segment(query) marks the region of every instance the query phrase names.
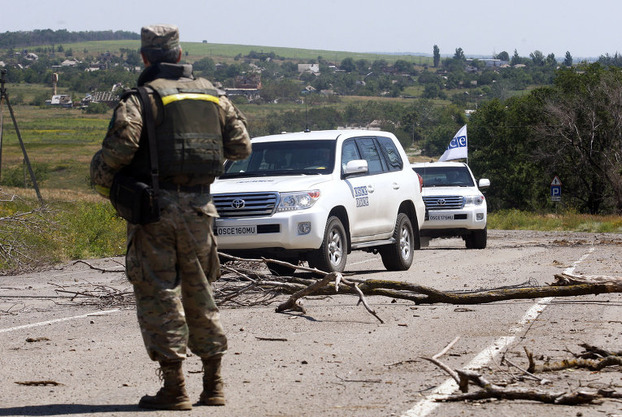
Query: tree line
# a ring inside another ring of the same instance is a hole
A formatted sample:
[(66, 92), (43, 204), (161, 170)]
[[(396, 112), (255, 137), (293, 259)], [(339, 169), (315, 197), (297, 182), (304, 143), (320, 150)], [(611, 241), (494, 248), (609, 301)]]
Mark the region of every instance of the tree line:
[(562, 181), (564, 207), (591, 214), (622, 213), (622, 69), (595, 63), (571, 68), (564, 68), (557, 71), (552, 85), (536, 89), (524, 96), (486, 102), (471, 116), (468, 126), (470, 165), (479, 176), (492, 178), (492, 184), (487, 195), (491, 209), (545, 210), (555, 208), (549, 197), (549, 186), (555, 175)]
[(120, 40), (136, 40), (140, 39), (140, 35), (136, 33), (125, 31), (85, 31), (71, 32), (64, 29), (59, 30), (43, 29), (42, 30), (24, 31), (10, 32), (0, 33), (0, 48), (5, 49), (27, 48), (31, 46), (50, 45), (57, 45), (63, 43), (71, 43), (89, 41)]

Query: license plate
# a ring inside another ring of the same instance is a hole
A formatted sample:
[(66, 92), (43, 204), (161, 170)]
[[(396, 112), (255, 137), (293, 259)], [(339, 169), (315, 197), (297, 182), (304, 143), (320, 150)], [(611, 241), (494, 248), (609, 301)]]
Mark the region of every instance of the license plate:
[(251, 226), (227, 226), (217, 227), (216, 230), (218, 236), (225, 236), (246, 235), (257, 235), (257, 227), (254, 225)]
[(454, 218), (453, 214), (435, 214), (433, 215), (429, 215), (429, 220), (432, 221), (439, 221), (454, 220)]

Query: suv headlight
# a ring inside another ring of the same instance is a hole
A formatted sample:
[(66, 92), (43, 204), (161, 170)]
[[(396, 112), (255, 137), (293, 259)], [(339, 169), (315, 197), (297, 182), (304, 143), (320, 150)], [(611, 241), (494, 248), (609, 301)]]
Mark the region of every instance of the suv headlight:
[(308, 209), (313, 206), (320, 196), (320, 190), (312, 190), (308, 191), (304, 191), (287, 193), (280, 193), (280, 202), (277, 208), (277, 212), (300, 210)]
[(478, 206), (483, 204), (484, 200), (485, 199), (483, 195), (478, 195), (474, 196), (466, 196), (465, 199), (465, 205), (474, 205)]

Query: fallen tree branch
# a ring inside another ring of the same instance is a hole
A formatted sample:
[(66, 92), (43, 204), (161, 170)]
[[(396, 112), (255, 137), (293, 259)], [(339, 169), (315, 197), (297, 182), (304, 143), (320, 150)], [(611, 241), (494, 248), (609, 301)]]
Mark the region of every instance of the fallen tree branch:
[[(346, 285), (350, 286), (359, 296), (359, 303), (363, 304), (367, 311), (379, 320), (381, 324), (385, 323), (369, 305), (366, 300), (362, 291), (356, 283), (350, 281), (345, 279), (346, 278), (341, 277), (341, 281)], [(337, 292), (338, 286), (338, 279), (336, 279), (335, 286)]]
[(622, 285), (622, 277), (599, 276), (593, 275), (580, 275), (570, 274), (565, 272), (563, 273), (554, 275), (556, 281), (553, 285), (559, 285), (561, 286), (566, 285), (589, 284), (610, 284), (614, 286), (618, 285), (618, 286)]
[(622, 356), (609, 356), (599, 359), (581, 359), (583, 358), (565, 359), (551, 363), (547, 363), (540, 365), (535, 364), (532, 353), (525, 347), (524, 349), (529, 363), (528, 372), (532, 373), (545, 372), (549, 372), (573, 368), (585, 368), (594, 371), (599, 371), (609, 366), (622, 365)]
[(333, 272), (326, 275), (320, 280), (296, 292), (289, 297), (287, 301), (281, 304), (276, 308), (276, 312), (283, 312), (289, 310), (300, 311), (306, 314), (306, 312), (299, 302), (298, 302), (300, 298), (316, 293), (320, 289), (326, 286), (330, 282), (337, 279), (340, 275), (339, 273)]
[[(501, 386), (490, 381), (480, 374), (472, 370), (454, 370), (438, 359), (449, 350), (458, 339), (457, 337), (445, 348), (440, 352), (431, 358), (422, 358), (431, 362), (436, 365), (448, 374), (451, 378), (455, 380), (462, 394), (457, 394), (436, 399), (436, 401), (449, 402), (490, 399), (490, 398), (510, 400), (525, 400), (536, 401), (553, 404), (570, 405), (593, 403), (598, 402), (604, 395), (600, 392), (595, 392), (579, 391), (567, 393), (562, 391), (558, 392), (550, 392), (539, 389)], [(469, 393), (469, 383), (481, 388), (480, 390), (475, 392)], [(610, 390), (606, 393), (612, 398), (615, 398), (618, 393)]]
[(610, 356), (622, 356), (622, 351), (609, 351), (586, 343), (582, 343), (578, 346), (584, 347), (585, 352), (579, 356), (585, 358), (599, 358)]
[[(591, 277), (562, 274), (556, 275), (556, 283), (546, 286), (538, 286), (531, 281), (514, 286), (468, 292), (458, 291), (441, 291), (425, 286), (401, 281), (372, 279), (364, 280), (352, 277), (344, 278), (344, 274), (334, 275), (327, 279), (328, 273), (317, 269), (274, 259), (246, 259), (218, 252), (223, 262), (221, 266), (222, 277), (214, 286), (216, 301), (222, 305), (234, 306), (267, 305), (273, 302), (279, 296), (289, 294), (290, 298), (275, 309), (279, 313), (287, 310), (305, 312), (302, 302), (302, 298), (309, 295), (320, 296), (332, 296), (340, 294), (356, 294), (367, 311), (383, 323), (382, 319), (376, 314), (367, 301), (366, 297), (379, 296), (410, 301), (418, 305), (441, 303), (457, 305), (480, 304), (519, 299), (529, 299), (547, 297), (566, 297), (605, 293), (622, 292), (622, 279), (609, 277)], [(306, 276), (275, 276), (269, 273), (268, 263), (289, 267), (293, 271), (304, 272)], [(76, 261), (103, 272), (119, 272), (96, 267), (85, 261)], [(257, 268), (257, 264), (264, 264), (266, 269)]]
[(101, 272), (123, 272), (125, 271), (124, 267), (123, 269), (108, 269), (97, 267), (83, 260), (77, 260), (72, 263), (72, 265), (75, 265), (79, 263), (82, 263), (86, 265), (90, 268)]
[(548, 392), (537, 389), (522, 388), (502, 387), (491, 382), (476, 372), (467, 370), (456, 370), (461, 379), (461, 386), (467, 387), (469, 381), (484, 390), (471, 394), (461, 395), (457, 395), (441, 399), (441, 401), (460, 401), (477, 399), (478, 400), (490, 398), (513, 400), (528, 400), (554, 404), (567, 405), (572, 405), (592, 403), (599, 399), (600, 395), (596, 392), (579, 391), (570, 393), (560, 392)]

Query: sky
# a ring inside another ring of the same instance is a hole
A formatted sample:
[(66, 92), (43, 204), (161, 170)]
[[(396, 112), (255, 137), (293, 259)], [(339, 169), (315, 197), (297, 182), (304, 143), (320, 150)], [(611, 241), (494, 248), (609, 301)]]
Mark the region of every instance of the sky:
[(621, 0), (442, 0), (316, 0), (304, 2), (293, 0), (183, 0), (179, 1), (149, 0), (2, 0), (0, 32), (45, 29), (76, 31), (124, 30), (139, 33), (141, 26), (158, 23), (171, 23), (179, 26), (181, 42), (201, 42), (312, 49), (331, 51), (400, 53), (432, 53), (435, 44), (439, 47), (441, 55), (453, 55), (458, 47), (468, 56), (490, 56), (506, 50), (511, 57), (515, 50), (524, 57), (537, 50), (546, 55), (552, 54), (562, 59), (568, 51), (574, 59), (594, 57), (622, 52), (622, 26), (619, 22), (622, 11)]

